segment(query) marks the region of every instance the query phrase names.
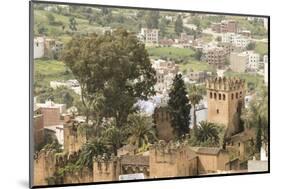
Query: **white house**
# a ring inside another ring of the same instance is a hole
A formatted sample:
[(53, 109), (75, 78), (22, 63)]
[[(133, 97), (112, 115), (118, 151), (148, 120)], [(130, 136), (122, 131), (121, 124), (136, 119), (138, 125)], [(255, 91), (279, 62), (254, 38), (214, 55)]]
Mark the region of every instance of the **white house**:
[(141, 41), (145, 43), (152, 44), (158, 44), (159, 40), (159, 30), (157, 29), (141, 28), (141, 31), (138, 36)]
[(43, 37), (37, 37), (35, 38), (34, 39), (34, 43), (33, 48), (34, 46), (34, 59), (41, 58), (44, 56), (45, 50), (45, 41)]
[(245, 48), (250, 42), (250, 39), (247, 37), (239, 34), (231, 33), (227, 32), (229, 33), (224, 33), (222, 36), (222, 42), (225, 43), (230, 43), (237, 47)]
[(244, 54), (248, 55), (248, 63), (247, 68), (253, 70), (257, 70), (259, 69), (260, 61), (260, 56), (259, 54), (254, 52), (255, 51), (247, 51), (243, 52)]

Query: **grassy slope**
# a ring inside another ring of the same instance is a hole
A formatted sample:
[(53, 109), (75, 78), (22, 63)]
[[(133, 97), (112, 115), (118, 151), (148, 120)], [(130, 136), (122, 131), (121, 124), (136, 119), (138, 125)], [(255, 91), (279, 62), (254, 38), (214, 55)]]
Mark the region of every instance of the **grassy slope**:
[[(70, 71), (67, 68), (64, 63), (60, 61), (52, 60), (36, 59), (34, 65), (34, 72), (37, 73), (41, 74), (44, 78), (43, 80), (39, 81), (42, 85), (49, 85), (50, 80), (51, 81), (58, 80), (64, 80), (73, 79), (74, 77)], [(37, 82), (36, 78), (35, 79)]]
[(196, 60), (193, 60), (185, 64), (181, 64), (179, 65), (180, 67), (180, 71), (184, 72), (182, 73), (189, 72), (191, 69), (196, 72), (197, 71), (214, 71), (214, 68), (212, 66), (205, 62), (201, 62)]
[(159, 57), (165, 57), (174, 59), (175, 58), (183, 58), (192, 56), (195, 52), (191, 49), (187, 48), (183, 48), (169, 47), (160, 47), (158, 48), (147, 48), (148, 52), (150, 56)]

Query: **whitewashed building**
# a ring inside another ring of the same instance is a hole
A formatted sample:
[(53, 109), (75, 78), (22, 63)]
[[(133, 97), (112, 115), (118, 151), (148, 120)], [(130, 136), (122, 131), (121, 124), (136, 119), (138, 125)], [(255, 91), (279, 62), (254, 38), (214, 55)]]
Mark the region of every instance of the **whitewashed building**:
[(171, 61), (167, 61), (159, 59), (157, 60), (152, 60), (152, 66), (156, 71), (156, 75), (157, 81), (155, 87), (156, 92), (159, 93), (167, 93), (169, 89), (172, 84), (173, 80), (175, 76), (178, 72), (178, 67), (175, 63)]
[(158, 44), (159, 42), (159, 30), (157, 29), (141, 28), (141, 30), (138, 36), (141, 41), (147, 44)]
[(246, 52), (242, 52), (246, 55), (248, 55), (248, 63), (247, 68), (251, 70), (258, 70), (260, 65), (260, 56), (259, 54), (254, 52), (255, 51), (244, 51)]
[(34, 49), (33, 53), (34, 51), (34, 59), (41, 58), (44, 56), (45, 48), (44, 42), (44, 38), (42, 37), (36, 37), (38, 38), (34, 38), (34, 43), (33, 45)]
[(230, 43), (237, 47), (244, 48), (250, 43), (250, 41), (249, 37), (244, 36), (239, 34), (231, 33), (224, 33), (222, 36), (222, 43)]

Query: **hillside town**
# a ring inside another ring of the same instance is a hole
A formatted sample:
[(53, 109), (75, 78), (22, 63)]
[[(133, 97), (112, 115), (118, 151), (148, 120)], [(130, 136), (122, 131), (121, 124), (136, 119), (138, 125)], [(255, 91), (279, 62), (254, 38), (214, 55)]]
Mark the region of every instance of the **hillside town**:
[(213, 175), (240, 173), (268, 172), (269, 143), (268, 134), (269, 129), (268, 114), (268, 67), (269, 62), (268, 45), (268, 19), (263, 17), (256, 17), (148, 10), (127, 9), (70, 5), (57, 5), (34, 3), (34, 38), (33, 47), (34, 67), (33, 120), (32, 125), (34, 150), (33, 151), (33, 182), (34, 186), (130, 180)]

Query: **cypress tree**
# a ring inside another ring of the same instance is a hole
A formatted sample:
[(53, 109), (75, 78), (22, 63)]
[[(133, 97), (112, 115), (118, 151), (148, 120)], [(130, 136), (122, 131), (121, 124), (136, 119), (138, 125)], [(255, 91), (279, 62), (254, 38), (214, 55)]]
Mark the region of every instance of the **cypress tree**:
[(173, 82), (169, 95), (169, 98), (168, 105), (171, 116), (171, 124), (174, 130), (175, 135), (179, 138), (188, 133), (189, 133), (190, 117), (190, 113), (191, 105), (190, 105), (183, 79), (181, 74), (177, 74), (174, 79)]

